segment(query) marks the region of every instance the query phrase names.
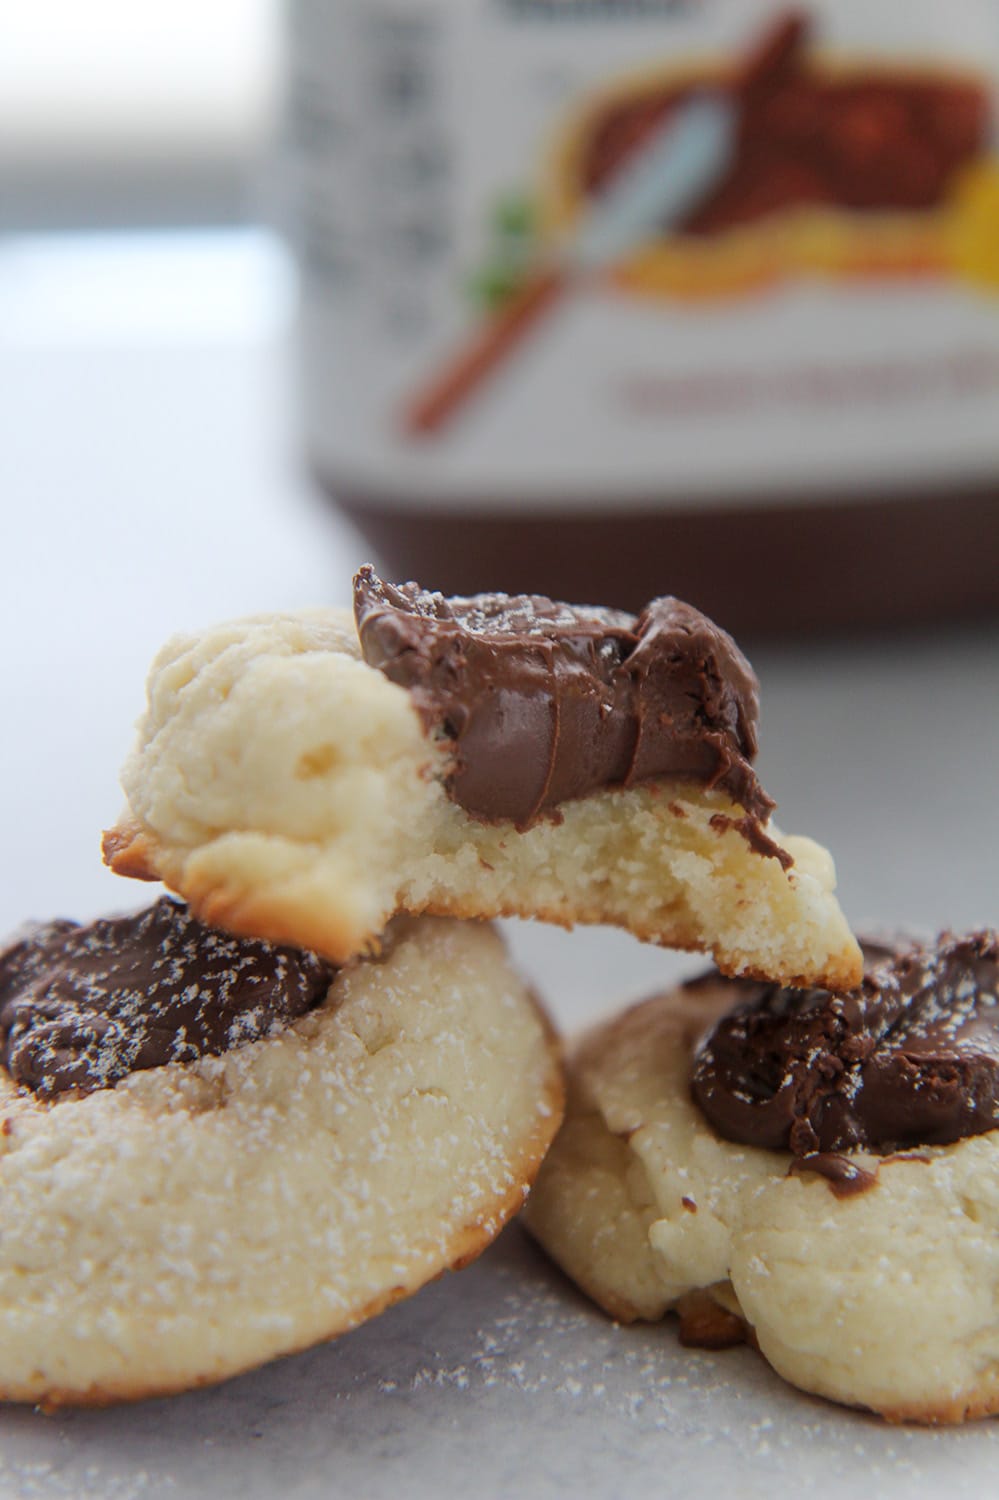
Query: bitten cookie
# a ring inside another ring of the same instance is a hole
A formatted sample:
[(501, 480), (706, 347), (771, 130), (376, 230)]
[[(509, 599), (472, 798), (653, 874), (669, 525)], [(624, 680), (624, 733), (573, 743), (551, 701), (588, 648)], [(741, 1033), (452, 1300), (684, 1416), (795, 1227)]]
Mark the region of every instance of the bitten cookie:
[(0, 1398), (57, 1406), (130, 1400), (211, 1383), (352, 1328), (442, 1272), (473, 1260), (520, 1206), (561, 1115), (560, 1071), (546, 1022), (508, 965), (500, 939), (486, 926), (403, 917), (388, 930), (379, 957), (338, 972), (317, 956), (212, 932), (166, 898), (144, 914), (79, 927), (64, 922), (33, 929), (0, 956)]
[(748, 1336), (787, 1381), (837, 1401), (871, 1408), (891, 1420), (950, 1424), (999, 1409), (999, 942), (992, 933), (874, 952), (863, 988), (849, 996), (787, 991), (711, 977), (642, 1004), (585, 1038), (571, 1061), (568, 1116), (537, 1181), (526, 1220), (533, 1233), (582, 1289), (619, 1320), (654, 1319), (678, 1310), (681, 1340), (716, 1347)]
[(710, 951), (722, 970), (803, 982), (855, 983), (860, 974), (860, 953), (835, 900), (832, 860), (808, 839), (785, 838), (769, 823), (772, 804), (753, 771), (759, 701), (755, 676), (731, 639), (686, 604), (659, 599), (637, 619), (622, 612), (491, 595), (462, 600), (381, 584), (368, 568), (356, 580), (356, 622), (337, 610), (253, 619), (172, 641), (153, 665), (138, 743), (122, 774), (129, 810), (105, 839), (105, 858), (118, 873), (164, 879), (203, 919), (239, 932), (307, 946), (339, 961), (374, 947), (385, 921), (398, 909), (468, 917), (519, 915), (563, 923), (610, 922), (663, 945)]

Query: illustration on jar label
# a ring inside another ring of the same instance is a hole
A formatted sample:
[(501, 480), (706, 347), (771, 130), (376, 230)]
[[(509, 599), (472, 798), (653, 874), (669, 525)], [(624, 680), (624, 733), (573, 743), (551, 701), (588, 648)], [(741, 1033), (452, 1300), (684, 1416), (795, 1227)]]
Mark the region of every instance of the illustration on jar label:
[(588, 93), (560, 118), (539, 189), (504, 195), (493, 207), (490, 251), (469, 285), (481, 318), (469, 341), (425, 377), (403, 405), (403, 430), (420, 440), (441, 433), (525, 341), (540, 337), (553, 310), (597, 278), (622, 294), (695, 307), (753, 297), (791, 278), (864, 279), (948, 277), (988, 289), (999, 288), (999, 163), (991, 151), (990, 91), (987, 78), (950, 64), (840, 56), (824, 50), (813, 20), (800, 11), (780, 13), (738, 56), (669, 60)]

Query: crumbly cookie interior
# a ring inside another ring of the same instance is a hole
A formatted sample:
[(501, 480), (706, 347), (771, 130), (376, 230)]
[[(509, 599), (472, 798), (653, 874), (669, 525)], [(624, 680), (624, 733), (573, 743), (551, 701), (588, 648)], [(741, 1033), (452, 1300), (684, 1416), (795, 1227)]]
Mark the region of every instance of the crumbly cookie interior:
[(860, 954), (833, 895), (835, 874), (829, 854), (811, 841), (768, 831), (794, 859), (790, 869), (752, 849), (736, 825), (743, 811), (722, 794), (679, 780), (658, 780), (627, 790), (609, 789), (562, 805), (557, 814), (520, 833), (509, 823), (480, 823), (450, 800), (444, 786), (452, 751), (449, 741), (428, 739), (408, 693), (360, 660), (352, 619), (345, 612), (325, 611), (244, 621), (169, 644), (154, 665), (138, 745), (122, 773), (129, 809), (106, 843), (108, 861), (122, 873), (162, 878), (188, 900), (201, 918), (240, 932), (313, 948), (338, 961), (373, 948), (387, 919), (398, 909), (466, 917), (535, 916), (562, 924), (600, 922), (621, 925), (649, 942), (708, 951), (726, 973), (760, 973), (779, 981), (850, 986), (859, 976)]

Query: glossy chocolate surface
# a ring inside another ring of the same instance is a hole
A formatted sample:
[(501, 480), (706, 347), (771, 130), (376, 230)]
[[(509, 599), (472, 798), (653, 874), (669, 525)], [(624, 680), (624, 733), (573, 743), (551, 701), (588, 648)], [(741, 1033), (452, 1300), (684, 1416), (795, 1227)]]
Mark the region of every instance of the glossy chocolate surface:
[(959, 937), (947, 933), (933, 944), (864, 945), (867, 968), (861, 988), (848, 994), (790, 990), (750, 982), (718, 980), (732, 987), (734, 1008), (721, 1018), (698, 1045), (692, 1072), (693, 1095), (708, 1119), (721, 1136), (744, 1144), (791, 1151), (796, 1157), (823, 1156), (860, 1147), (882, 1154), (912, 1146), (946, 1144), (999, 1127), (999, 937), (992, 930)]
[(228, 935), (195, 920), (183, 904), (165, 897), (141, 913), (101, 919), (85, 927), (63, 919), (39, 925), (0, 954), (0, 1058), (15, 1082), (46, 1098), (110, 1087), (133, 1071), (223, 1053), (240, 1044), (265, 1037), (324, 999), (335, 971), (315, 954)]
[(364, 567), (355, 581), (355, 612), (364, 659), (410, 691), (428, 729), (454, 740), (457, 760), (447, 789), (467, 812), (486, 821), (510, 820), (521, 830), (566, 801), (608, 786), (629, 787), (658, 776), (677, 776), (722, 790), (745, 809), (744, 831), (764, 854), (777, 852), (761, 830), (773, 806), (750, 765), (757, 749), (758, 684), (750, 666), (730, 637), (692, 607), (670, 597), (653, 601), (637, 617), (615, 609), (561, 604), (542, 596), (493, 594), (448, 598), (410, 583), (394, 588)]

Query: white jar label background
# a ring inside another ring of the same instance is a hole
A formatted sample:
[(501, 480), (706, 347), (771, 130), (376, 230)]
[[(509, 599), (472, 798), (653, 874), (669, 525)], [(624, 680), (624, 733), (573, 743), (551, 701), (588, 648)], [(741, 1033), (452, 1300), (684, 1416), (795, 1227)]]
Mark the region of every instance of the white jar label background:
[(808, 21), (754, 97), (745, 72), (790, 21), (785, 6), (753, 0), (314, 0), (291, 10), (291, 137), (302, 273), (301, 349), (307, 442), (315, 465), (330, 481), (394, 504), (602, 511), (612, 496), (631, 507), (689, 508), (715, 500), (807, 504), (809, 496), (887, 491), (999, 476), (999, 10), (986, 0), (828, 0), (807, 7)]

